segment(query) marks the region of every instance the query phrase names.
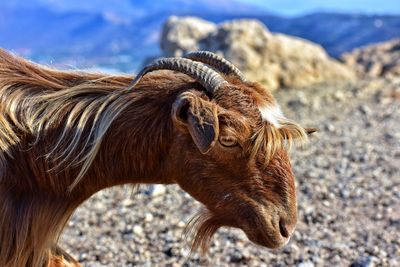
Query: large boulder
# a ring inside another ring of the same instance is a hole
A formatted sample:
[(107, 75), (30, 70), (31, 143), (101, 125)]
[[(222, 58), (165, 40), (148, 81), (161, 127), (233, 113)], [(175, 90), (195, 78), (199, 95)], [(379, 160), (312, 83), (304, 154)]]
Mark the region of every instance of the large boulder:
[(396, 39), (368, 46), (360, 48), (354, 50), (349, 53), (345, 53), (342, 57), (342, 59), (347, 65), (356, 70), (357, 74), (361, 76), (384, 77), (396, 77), (400, 76), (400, 39)]
[(271, 89), (282, 87), (302, 87), (317, 83), (328, 81), (346, 81), (354, 79), (354, 74), (345, 66), (329, 57), (322, 47), (303, 39), (282, 34), (271, 33), (259, 20), (235, 20), (222, 23), (217, 25), (201, 19), (192, 17), (178, 17), (172, 16), (164, 24), (161, 41), (161, 47), (165, 56), (180, 56), (188, 51), (201, 50), (212, 51), (223, 56), (232, 62), (244, 72), (248, 79), (260, 82), (266, 85)]

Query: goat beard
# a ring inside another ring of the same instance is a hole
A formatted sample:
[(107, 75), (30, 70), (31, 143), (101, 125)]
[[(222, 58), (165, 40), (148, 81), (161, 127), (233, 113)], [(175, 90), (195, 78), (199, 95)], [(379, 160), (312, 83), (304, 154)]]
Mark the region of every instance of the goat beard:
[(191, 251), (189, 256), (200, 248), (201, 254), (204, 255), (206, 254), (210, 246), (211, 242), (213, 236), (220, 227), (229, 225), (226, 222), (226, 217), (222, 215), (218, 215), (206, 209), (203, 209), (200, 211), (190, 219), (184, 231), (185, 240), (190, 244)]

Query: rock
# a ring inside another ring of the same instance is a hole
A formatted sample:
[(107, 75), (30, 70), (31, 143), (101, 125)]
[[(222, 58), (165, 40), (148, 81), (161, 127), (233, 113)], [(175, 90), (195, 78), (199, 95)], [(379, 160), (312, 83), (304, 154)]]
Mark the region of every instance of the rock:
[(188, 51), (199, 50), (208, 50), (224, 56), (242, 70), (249, 80), (261, 82), (273, 90), (280, 87), (302, 87), (317, 83), (328, 81), (348, 81), (354, 78), (353, 72), (340, 63), (330, 58), (322, 47), (309, 41), (288, 35), (271, 33), (259, 20), (249, 20), (245, 19), (228, 21), (217, 25), (198, 18), (190, 17), (179, 18), (174, 16), (168, 19), (163, 28), (161, 46), (165, 56), (180, 56)]
[(210, 33), (215, 31), (216, 27), (213, 23), (191, 17), (181, 18), (175, 16), (171, 16), (163, 26), (161, 48), (167, 56), (181, 56), (185, 52), (191, 50), (199, 50), (198, 42), (204, 38)]
[(230, 252), (229, 261), (232, 263), (240, 263), (244, 261), (245, 259), (242, 253), (238, 249), (234, 249), (236, 250)]
[(155, 197), (160, 196), (165, 194), (166, 190), (165, 186), (160, 184), (156, 184), (154, 185), (150, 185), (146, 191), (144, 192), (148, 195), (152, 195), (150, 196)]
[(362, 48), (358, 48), (348, 53), (343, 54), (341, 58), (342, 61), (356, 71), (358, 75), (363, 77), (365, 76), (380, 77), (380, 76), (393, 78), (400, 75), (400, 39), (395, 39), (389, 41), (371, 45)]
[(362, 114), (367, 115), (371, 114), (372, 111), (371, 110), (367, 105), (360, 105), (359, 109)]
[(164, 251), (165, 255), (168, 257), (173, 257), (174, 255), (173, 249), (170, 247), (165, 250)]
[(129, 207), (134, 205), (135, 203), (135, 201), (133, 199), (129, 198), (125, 199), (124, 199), (121, 204), (126, 207)]
[(389, 260), (389, 266), (399, 266), (400, 263), (398, 262), (400, 261), (394, 258), (393, 258)]
[(133, 233), (139, 236), (142, 236), (143, 234), (143, 228), (141, 226), (137, 225), (136, 224), (133, 228)]
[(297, 263), (297, 267), (314, 267), (314, 264), (310, 261), (306, 261), (302, 262), (298, 264)]
[(155, 185), (153, 190), (152, 192), (152, 196), (159, 196), (165, 194), (166, 190), (166, 189), (164, 185), (158, 185), (160, 184), (156, 185)]
[(292, 99), (294, 100), (289, 100), (287, 104), (291, 109), (296, 110), (301, 107), (305, 106), (305, 103), (303, 102), (299, 99)]
[(383, 72), (383, 68), (384, 68), (382, 63), (380, 62), (374, 62), (368, 65), (368, 69), (367, 71), (369, 75), (374, 76), (380, 76)]
[(371, 257), (362, 257), (358, 259), (351, 264), (350, 267), (367, 267), (371, 266), (372, 261)]
[(346, 97), (344, 93), (342, 92), (344, 91), (336, 91), (333, 95), (334, 99), (338, 101), (344, 101)]
[(150, 213), (146, 213), (145, 217), (145, 221), (147, 222), (151, 222), (153, 220), (154, 216)]

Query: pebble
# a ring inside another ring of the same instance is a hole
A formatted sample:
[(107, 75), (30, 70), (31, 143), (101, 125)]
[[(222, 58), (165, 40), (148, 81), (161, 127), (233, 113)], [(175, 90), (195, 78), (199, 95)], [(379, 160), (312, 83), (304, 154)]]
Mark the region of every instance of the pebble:
[(126, 198), (128, 199), (124, 199), (122, 202), (122, 205), (126, 207), (132, 206), (135, 205), (135, 200), (130, 198)]
[(358, 259), (352, 263), (351, 263), (350, 267), (370, 267), (371, 265), (371, 261), (372, 263), (371, 257), (362, 257)]
[(133, 228), (133, 233), (140, 236), (143, 235), (143, 228), (141, 226), (137, 225), (136, 224)]
[(310, 261), (304, 261), (306, 262), (302, 262), (296, 265), (298, 267), (314, 267), (314, 263)]
[(345, 95), (343, 91), (336, 91), (333, 96), (334, 96), (335, 100), (339, 101), (343, 101), (345, 99)]
[(154, 197), (164, 195), (166, 191), (166, 189), (164, 185), (157, 184), (152, 186), (152, 189), (150, 194)]
[(365, 115), (367, 115), (371, 114), (372, 111), (371, 110), (367, 105), (361, 105), (359, 108), (360, 112)]
[(145, 217), (145, 221), (147, 222), (151, 222), (153, 220), (154, 216), (150, 213), (146, 213)]

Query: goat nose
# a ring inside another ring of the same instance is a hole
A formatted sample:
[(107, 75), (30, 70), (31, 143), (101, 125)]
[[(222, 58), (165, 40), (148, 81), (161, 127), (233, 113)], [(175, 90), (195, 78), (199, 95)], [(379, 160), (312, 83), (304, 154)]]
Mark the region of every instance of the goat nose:
[(280, 233), (284, 238), (289, 238), (293, 232), (295, 227), (295, 224), (288, 224), (284, 219), (280, 219), (279, 223), (279, 227)]

